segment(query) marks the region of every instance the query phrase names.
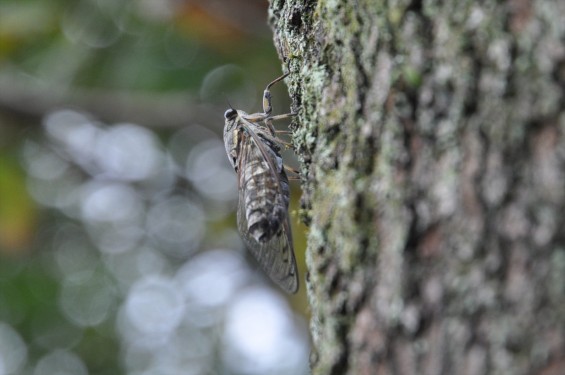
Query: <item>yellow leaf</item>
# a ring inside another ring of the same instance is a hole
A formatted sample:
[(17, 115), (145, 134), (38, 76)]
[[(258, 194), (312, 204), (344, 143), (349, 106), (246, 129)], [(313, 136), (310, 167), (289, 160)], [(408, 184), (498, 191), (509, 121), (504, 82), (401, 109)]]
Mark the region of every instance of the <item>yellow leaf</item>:
[(36, 206), (27, 191), (25, 184), (24, 172), (13, 162), (0, 156), (0, 253), (7, 254), (15, 254), (25, 251), (30, 245), (36, 225), (37, 210)]

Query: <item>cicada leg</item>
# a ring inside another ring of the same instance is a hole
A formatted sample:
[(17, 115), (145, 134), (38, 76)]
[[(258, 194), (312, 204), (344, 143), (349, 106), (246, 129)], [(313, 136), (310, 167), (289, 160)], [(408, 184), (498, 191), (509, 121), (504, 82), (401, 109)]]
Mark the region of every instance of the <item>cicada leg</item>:
[[(269, 117), (264, 121), (272, 135), (275, 136), (277, 132), (282, 134), (286, 131), (277, 131), (272, 123), (272, 121), (282, 120), (285, 119), (293, 117), (297, 115), (296, 113), (290, 113), (286, 114), (283, 114), (270, 117)], [(285, 133), (290, 135), (290, 132)]]
[(283, 166), (286, 172), (288, 172), (288, 179), (294, 181), (300, 180), (300, 176), (299, 171), (285, 164)]
[(284, 169), (290, 173), (297, 175), (299, 175), (299, 171), (285, 164), (284, 167)]
[(275, 84), (279, 82), (285, 78), (290, 74), (288, 73), (287, 73), (283, 75), (274, 80), (270, 83), (269, 83), (264, 91), (263, 100), (263, 112), (268, 116), (271, 114), (272, 110), (271, 97), (270, 88)]
[(290, 118), (298, 115), (296, 114), (298, 113), (289, 113), (285, 114), (282, 114), (268, 117), (268, 119), (272, 121), (276, 121)]

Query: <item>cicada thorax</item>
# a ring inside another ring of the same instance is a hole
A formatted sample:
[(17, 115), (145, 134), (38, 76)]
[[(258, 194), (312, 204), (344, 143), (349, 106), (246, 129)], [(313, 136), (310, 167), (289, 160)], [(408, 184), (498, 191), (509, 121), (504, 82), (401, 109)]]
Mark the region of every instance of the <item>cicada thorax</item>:
[[(248, 159), (240, 172), (240, 188), (243, 188), (243, 194), (248, 233), (259, 242), (266, 242), (279, 233), (283, 223), (286, 219), (289, 203), (289, 193), (288, 177), (284, 171), (283, 162), (277, 146), (266, 140), (263, 146), (273, 163), (268, 163), (260, 154)], [(275, 173), (270, 170), (274, 164), (276, 169)]]

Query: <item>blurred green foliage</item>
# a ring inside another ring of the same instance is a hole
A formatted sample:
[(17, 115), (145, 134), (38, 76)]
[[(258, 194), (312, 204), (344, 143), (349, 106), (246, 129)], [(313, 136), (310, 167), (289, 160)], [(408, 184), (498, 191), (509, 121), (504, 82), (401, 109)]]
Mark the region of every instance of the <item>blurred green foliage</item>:
[[(60, 101), (54, 103), (53, 98), (69, 98), (92, 93), (110, 96), (116, 93), (134, 97), (140, 93), (149, 93), (156, 96), (174, 93), (196, 105), (189, 110), (214, 109), (215, 117), (203, 112), (201, 126), (211, 128), (217, 135), (223, 124), (222, 116), (227, 97), (235, 104), (251, 105), (248, 111), (259, 110), (263, 86), (281, 72), (266, 22), (267, 3), (263, 1), (201, 1), (51, 0), (0, 0), (0, 321), (11, 325), (27, 345), (26, 363), (14, 365), (21, 374), (34, 374), (35, 363), (52, 349), (62, 347), (72, 350), (85, 363), (89, 374), (126, 374), (120, 340), (113, 319), (107, 319), (93, 327), (77, 327), (61, 312), (62, 268), (50, 254), (62, 227), (82, 224), (57, 208), (36, 203), (29, 191), (35, 180), (29, 176), (22, 156), (26, 147), (52, 148), (53, 156), (65, 153), (46, 137), (42, 124), (51, 112), (60, 109)], [(209, 241), (216, 240), (209, 234), (230, 227), (235, 229), (235, 221), (232, 215), (207, 221)], [(304, 270), (304, 228), (295, 225), (295, 246), (300, 269)], [(165, 146), (177, 129), (162, 129), (148, 117), (146, 124)], [(106, 122), (123, 121), (123, 117), (112, 119), (112, 112), (96, 113), (97, 102), (88, 107), (95, 124), (101, 116)], [(105, 258), (97, 254), (87, 258), (96, 262), (95, 271), (111, 279), (114, 275), (106, 269)], [(88, 178), (73, 160), (63, 168), (76, 179)], [(283, 110), (289, 106), (284, 93), (282, 99), (275, 97), (275, 108)], [(306, 309), (303, 289), (293, 303), (301, 310)], [(181, 182), (174, 190), (175, 194), (195, 194)], [(140, 106), (149, 113), (154, 109), (144, 101)], [(300, 193), (294, 188), (294, 206)], [(86, 102), (94, 97), (86, 95)], [(88, 227), (79, 230), (88, 233)]]

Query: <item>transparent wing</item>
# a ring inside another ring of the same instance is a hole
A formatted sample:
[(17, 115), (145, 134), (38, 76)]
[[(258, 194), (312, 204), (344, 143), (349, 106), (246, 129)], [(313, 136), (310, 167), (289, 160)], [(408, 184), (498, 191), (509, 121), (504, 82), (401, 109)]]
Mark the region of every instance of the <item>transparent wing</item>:
[(264, 167), (268, 169), (277, 190), (281, 197), (280, 201), (284, 202), (283, 196), (284, 194), (276, 162), (261, 140), (252, 129), (252, 125), (244, 120), (245, 134), (242, 141), (239, 158), (239, 166), (238, 170), (240, 187), (239, 192), (239, 200), (237, 214), (238, 228), (246, 246), (255, 257), (263, 270), (268, 274), (271, 279), (287, 292), (294, 293), (298, 290), (298, 278), (296, 262), (294, 254), (292, 236), (289, 217), (287, 211), (287, 207), (284, 207), (285, 216), (278, 231), (265, 242), (260, 242), (250, 235), (248, 228), (244, 187), (245, 175), (249, 169), (244, 167), (250, 163), (260, 160)]

